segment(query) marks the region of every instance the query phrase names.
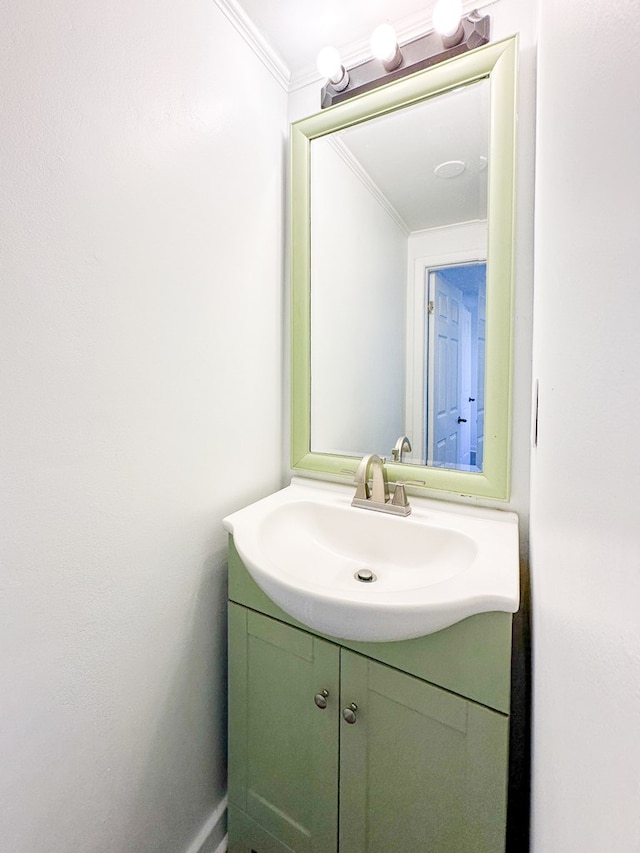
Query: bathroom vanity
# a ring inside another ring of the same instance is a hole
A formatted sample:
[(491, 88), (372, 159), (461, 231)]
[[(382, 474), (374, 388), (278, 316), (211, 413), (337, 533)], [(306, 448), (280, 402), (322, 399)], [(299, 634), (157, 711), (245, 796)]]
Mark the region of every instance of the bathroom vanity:
[[(312, 476), (226, 518), (229, 548), (229, 850), (234, 853), (498, 853), (505, 852), (509, 762), (512, 620), (520, 601), (517, 517), (512, 513), (447, 501), (447, 497), (509, 500), (510, 462), (516, 37), (471, 51), (294, 124), (291, 129), (292, 195), (291, 469)], [(436, 182), (447, 163), (430, 162), (426, 152), (435, 142), (447, 153), (466, 145), (459, 181)], [(411, 225), (407, 205), (427, 164), (430, 190), (418, 193), (421, 204)], [(470, 269), (479, 280), (473, 294), (468, 280), (452, 279)], [(455, 198), (478, 200), (476, 207), (450, 208)], [(400, 141), (415, 142), (415, 159), (398, 147)], [(445, 497), (444, 501), (415, 497), (427, 490)], [(370, 150), (384, 152), (379, 161), (367, 159)], [(436, 280), (450, 264), (449, 283)], [(407, 183), (408, 199), (396, 191)], [(323, 474), (334, 483), (313, 482)], [(387, 495), (387, 474), (395, 489)]]
[(262, 592), (245, 568), (230, 537), (229, 564), (229, 853), (403, 853), (428, 850), (437, 853), (497, 853), (505, 848), (509, 726), (511, 614), (504, 612), (481, 613), (428, 636), (398, 642), (376, 643), (342, 641), (311, 631), (286, 614)]

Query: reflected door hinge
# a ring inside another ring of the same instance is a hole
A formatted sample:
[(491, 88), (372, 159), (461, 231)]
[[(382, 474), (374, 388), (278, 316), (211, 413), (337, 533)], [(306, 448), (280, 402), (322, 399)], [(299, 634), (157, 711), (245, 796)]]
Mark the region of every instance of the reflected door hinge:
[(433, 301), (429, 301), (427, 307), (427, 313), (431, 316), (434, 312), (434, 303)]

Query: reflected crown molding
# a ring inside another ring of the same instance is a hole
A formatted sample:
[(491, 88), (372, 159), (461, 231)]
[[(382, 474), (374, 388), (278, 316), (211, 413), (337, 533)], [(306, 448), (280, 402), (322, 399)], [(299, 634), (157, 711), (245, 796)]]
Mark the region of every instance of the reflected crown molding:
[(386, 196), (341, 139), (334, 137), (326, 137), (327, 144), (336, 152), (382, 208), (395, 223), (406, 237), (410, 236), (411, 231), (399, 213)]

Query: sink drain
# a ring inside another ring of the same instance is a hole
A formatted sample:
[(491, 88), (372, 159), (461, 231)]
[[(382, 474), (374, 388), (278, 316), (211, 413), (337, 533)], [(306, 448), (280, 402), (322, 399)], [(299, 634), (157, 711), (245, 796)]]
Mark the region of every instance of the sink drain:
[(355, 579), (361, 582), (366, 583), (370, 583), (376, 581), (377, 579), (376, 575), (370, 570), (365, 568), (361, 568), (354, 573)]

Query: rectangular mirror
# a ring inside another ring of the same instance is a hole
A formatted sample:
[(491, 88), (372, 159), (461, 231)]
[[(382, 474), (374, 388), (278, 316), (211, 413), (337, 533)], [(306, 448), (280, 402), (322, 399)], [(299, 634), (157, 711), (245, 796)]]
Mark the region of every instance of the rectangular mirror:
[(465, 54), (292, 125), (292, 468), (348, 477), (364, 454), (373, 452), (389, 459), (389, 478), (432, 489), (502, 499), (509, 494), (515, 95), (516, 38)]

